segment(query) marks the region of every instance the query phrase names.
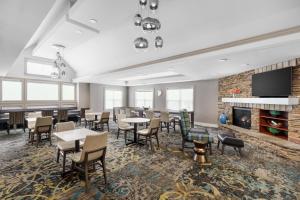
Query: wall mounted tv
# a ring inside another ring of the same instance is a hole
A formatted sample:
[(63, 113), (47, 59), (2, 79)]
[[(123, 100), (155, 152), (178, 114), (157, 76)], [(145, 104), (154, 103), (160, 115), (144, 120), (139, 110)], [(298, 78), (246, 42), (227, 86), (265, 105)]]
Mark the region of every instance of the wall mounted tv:
[(285, 68), (262, 73), (254, 74), (252, 77), (252, 96), (267, 97), (287, 97), (291, 95), (292, 81), (292, 67), (287, 67), (289, 68)]

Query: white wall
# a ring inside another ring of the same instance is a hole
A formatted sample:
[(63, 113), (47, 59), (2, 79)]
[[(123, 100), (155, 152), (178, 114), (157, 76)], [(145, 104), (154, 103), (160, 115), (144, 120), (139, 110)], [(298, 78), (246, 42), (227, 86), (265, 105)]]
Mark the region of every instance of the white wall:
[[(218, 105), (217, 106), (218, 98), (218, 80), (208, 80), (206, 81), (199, 81), (187, 82), (177, 83), (163, 84), (144, 86), (129, 87), (129, 106), (135, 106), (135, 91), (141, 89), (150, 89), (154, 91), (154, 110), (166, 110), (166, 92), (167, 88), (189, 88), (194, 87), (194, 101), (195, 121), (200, 122), (216, 124), (217, 123)], [(159, 89), (163, 91), (161, 96), (156, 95)]]
[(79, 109), (82, 108), (89, 108), (90, 106), (90, 83), (78, 83), (77, 86), (77, 98), (78, 104), (77, 104)]
[(105, 110), (104, 106), (105, 104), (104, 99), (105, 101), (105, 89), (110, 89), (121, 90), (123, 94), (123, 106), (126, 106), (127, 104), (127, 88), (122, 86), (111, 86), (99, 84), (90, 83), (90, 108), (95, 111), (99, 111), (101, 112)]

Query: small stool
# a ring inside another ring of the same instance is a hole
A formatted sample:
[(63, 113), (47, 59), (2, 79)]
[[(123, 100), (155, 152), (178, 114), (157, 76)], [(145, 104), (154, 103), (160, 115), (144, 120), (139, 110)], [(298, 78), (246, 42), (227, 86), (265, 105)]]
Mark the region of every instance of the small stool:
[(195, 140), (193, 141), (194, 145), (194, 161), (197, 161), (201, 167), (206, 166), (212, 165), (210, 164), (212, 163), (208, 162), (208, 161), (206, 153), (207, 153), (206, 149), (208, 142), (208, 140), (199, 141)]

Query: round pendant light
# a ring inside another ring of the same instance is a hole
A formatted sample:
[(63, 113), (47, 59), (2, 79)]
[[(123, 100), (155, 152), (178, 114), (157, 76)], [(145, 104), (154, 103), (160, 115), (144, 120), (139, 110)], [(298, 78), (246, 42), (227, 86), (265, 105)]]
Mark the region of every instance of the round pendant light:
[(144, 31), (152, 31), (159, 30), (161, 27), (161, 25), (158, 19), (153, 18), (149, 17), (147, 17), (143, 19), (142, 22), (142, 27)]
[(145, 7), (147, 4), (147, 0), (139, 0), (139, 2), (140, 6)]
[(162, 48), (163, 46), (163, 41), (162, 37), (158, 36), (155, 38), (155, 47), (158, 48)]
[(157, 10), (159, 2), (158, 0), (150, 0), (149, 4), (151, 4), (149, 6), (151, 10)]
[(141, 26), (142, 20), (142, 16), (140, 14), (136, 14), (134, 17), (134, 22), (135, 26)]
[(138, 37), (140, 38), (136, 38), (134, 41), (135, 48), (140, 49), (144, 49), (148, 48), (148, 40), (142, 37)]

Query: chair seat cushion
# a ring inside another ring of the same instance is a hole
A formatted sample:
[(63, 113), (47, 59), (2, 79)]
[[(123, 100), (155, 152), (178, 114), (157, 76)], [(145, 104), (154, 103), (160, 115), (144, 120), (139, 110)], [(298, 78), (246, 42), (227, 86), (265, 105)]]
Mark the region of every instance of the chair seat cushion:
[(75, 152), (77, 153), (73, 153), (71, 156), (71, 160), (77, 163), (80, 161), (81, 155), (82, 152)]
[(119, 129), (122, 130), (133, 130), (134, 128), (134, 127), (129, 125), (127, 126), (120, 126)]
[(149, 129), (141, 129), (143, 130), (139, 130), (137, 133), (141, 135), (145, 135), (149, 134)]
[(244, 143), (243, 140), (236, 138), (229, 134), (218, 134), (218, 138), (222, 143), (223, 144), (235, 147), (244, 147)]
[[(61, 141), (57, 143), (58, 150), (59, 149), (63, 151), (71, 150), (75, 149), (75, 141), (71, 141), (65, 142), (66, 141)], [(84, 145), (83, 144), (83, 143), (84, 142), (80, 141), (80, 146)]]
[(186, 136), (186, 138), (184, 138), (188, 141), (198, 140), (199, 141), (204, 140), (208, 140), (209, 143), (212, 143), (213, 141), (213, 137), (209, 134), (204, 132), (200, 133), (193, 132), (189, 132)]

